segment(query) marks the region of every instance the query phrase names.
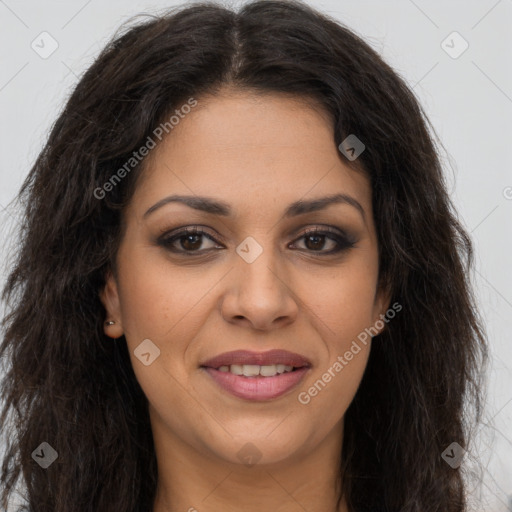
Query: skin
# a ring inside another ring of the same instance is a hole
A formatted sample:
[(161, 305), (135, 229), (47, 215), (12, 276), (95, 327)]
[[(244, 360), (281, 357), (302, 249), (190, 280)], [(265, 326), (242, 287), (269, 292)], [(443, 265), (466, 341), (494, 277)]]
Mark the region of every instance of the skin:
[[(298, 402), (298, 394), (309, 389), (342, 356), (365, 328), (373, 325), (389, 307), (389, 296), (377, 289), (378, 249), (372, 209), (370, 182), (364, 174), (352, 170), (334, 142), (332, 122), (321, 108), (304, 99), (223, 89), (217, 95), (199, 98), (197, 107), (191, 110), (152, 153), (124, 215), (124, 232), (117, 256), (115, 277), (110, 274), (101, 296), (109, 320), (117, 322), (104, 330), (113, 339), (125, 334), (136, 376), (147, 397), (159, 471), (158, 489), (153, 512), (218, 511), (257, 511), (302, 512), (349, 511), (344, 501), (336, 508), (344, 415), (359, 386), (368, 358), (371, 342), (364, 346), (307, 405)], [(237, 398), (220, 389), (199, 366), (202, 361), (224, 352), (239, 349), (265, 351), (276, 347), (301, 354), (310, 360), (312, 367), (298, 387), (274, 400), (256, 402)], [(171, 194), (206, 196), (228, 202), (234, 213), (229, 218), (198, 211), (180, 203), (169, 203), (143, 217), (150, 207)], [(339, 193), (349, 194), (363, 206), (364, 216), (350, 204), (334, 204), (322, 210), (284, 220), (283, 212), (290, 203)], [(200, 225), (215, 241), (204, 237), (187, 244), (183, 238), (174, 242), (176, 249), (205, 250), (201, 256), (174, 253), (157, 242), (160, 236), (177, 228)], [(305, 229), (327, 227), (344, 230), (354, 236), (356, 245), (336, 254), (321, 256), (338, 245), (328, 237), (316, 241), (304, 236)], [(249, 235), (263, 248), (263, 253), (250, 264), (237, 254), (236, 247)], [(160, 356), (146, 367), (133, 353), (144, 339), (150, 339), (160, 350)], [(255, 465), (246, 465), (237, 454), (246, 443), (253, 443), (261, 457)]]

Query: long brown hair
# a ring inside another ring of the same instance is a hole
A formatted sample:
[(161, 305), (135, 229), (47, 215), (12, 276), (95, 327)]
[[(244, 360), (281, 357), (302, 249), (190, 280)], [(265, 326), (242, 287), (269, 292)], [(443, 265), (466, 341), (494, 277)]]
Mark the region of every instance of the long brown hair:
[[(466, 510), (461, 468), (452, 468), (440, 455), (453, 442), (467, 447), (469, 429), (479, 418), (481, 401), (480, 375), (487, 356), (486, 340), (470, 283), (473, 256), (471, 239), (460, 223), (447, 193), (431, 125), (409, 87), (369, 45), (345, 26), (299, 2), (270, 0), (248, 3), (237, 12), (209, 2), (179, 8), (128, 27), (114, 37), (78, 82), (19, 193), (24, 210), (17, 261), (9, 276), (3, 296), (10, 309), (4, 320), (4, 334), (0, 354), (9, 362), (2, 386), (4, 401), (0, 422), (8, 444), (0, 476), (3, 508), (19, 480), (24, 484), (28, 510), (40, 512), (146, 512), (152, 510), (157, 480), (156, 460), (145, 398), (132, 369), (124, 337), (114, 342), (103, 334), (104, 309), (97, 295), (115, 258), (121, 234), (119, 221), (144, 166), (144, 160), (99, 198), (99, 191), (165, 119), (189, 98), (213, 93), (224, 83), (248, 90), (292, 94), (317, 100), (334, 121), (333, 139), (337, 145), (352, 133), (367, 145), (356, 164), (370, 176), (380, 258), (379, 285), (392, 289), (392, 301), (404, 307), (373, 344), (368, 365), (357, 393), (346, 414), (342, 458), (343, 489), (351, 509), (359, 511), (460, 512)], [(30, 456), (45, 441), (59, 453), (56, 461), (44, 470)]]

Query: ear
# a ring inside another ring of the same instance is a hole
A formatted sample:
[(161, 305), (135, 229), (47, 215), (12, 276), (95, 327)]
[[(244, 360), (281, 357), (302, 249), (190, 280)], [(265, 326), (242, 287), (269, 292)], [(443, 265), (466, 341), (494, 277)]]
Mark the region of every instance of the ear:
[[(104, 288), (99, 292), (100, 299), (106, 310), (106, 317), (104, 325), (104, 331), (107, 336), (115, 339), (121, 337), (124, 333), (122, 325), (121, 312), (118, 290), (117, 284), (112, 272), (109, 271), (106, 278), (106, 282)], [(115, 322), (109, 326), (108, 322)]]
[(387, 327), (388, 318), (386, 318), (386, 313), (389, 309), (392, 296), (390, 286), (385, 285), (378, 289), (377, 291), (374, 304), (373, 315), (373, 328), (378, 331), (376, 336), (382, 333)]

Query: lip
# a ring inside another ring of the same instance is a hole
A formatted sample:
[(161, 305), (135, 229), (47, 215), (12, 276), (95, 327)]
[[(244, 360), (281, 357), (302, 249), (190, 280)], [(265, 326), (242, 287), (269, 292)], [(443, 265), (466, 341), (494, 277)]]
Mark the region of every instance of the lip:
[(205, 370), (220, 387), (231, 394), (239, 398), (255, 401), (260, 401), (271, 400), (280, 397), (294, 388), (300, 383), (309, 370), (309, 367), (302, 367), (290, 372), (286, 372), (272, 377), (262, 377), (264, 376), (250, 377), (239, 376), (228, 372), (222, 372), (208, 366)]
[(310, 367), (311, 363), (308, 359), (301, 355), (284, 350), (275, 349), (264, 352), (256, 352), (244, 350), (239, 350), (223, 353), (208, 360), (200, 364), (200, 366), (210, 368), (217, 369), (221, 366), (229, 366), (233, 364), (244, 365), (265, 365), (282, 364), (298, 368), (303, 367)]
[[(283, 350), (275, 349), (264, 352), (256, 352), (240, 350), (223, 353), (208, 360), (199, 366), (225, 391), (236, 397), (253, 401), (263, 401), (275, 399), (289, 392), (300, 383), (311, 368), (310, 360), (301, 355)], [(228, 372), (224, 372), (217, 370), (222, 366), (229, 366), (234, 364), (241, 365), (260, 365), (258, 366), (281, 364), (294, 367), (294, 371), (281, 373), (271, 377), (258, 376), (252, 377), (239, 376)]]

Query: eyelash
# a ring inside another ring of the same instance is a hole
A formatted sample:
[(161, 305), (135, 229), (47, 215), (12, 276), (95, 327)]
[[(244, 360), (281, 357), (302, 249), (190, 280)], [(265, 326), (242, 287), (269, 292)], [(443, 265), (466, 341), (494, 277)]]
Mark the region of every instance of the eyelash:
[[(325, 236), (338, 244), (338, 247), (329, 251), (304, 250), (307, 252), (315, 253), (321, 256), (326, 256), (338, 253), (353, 248), (356, 242), (346, 235), (342, 235), (337, 231), (327, 226), (321, 229), (315, 228), (308, 229), (294, 241), (298, 241), (312, 235), (321, 236)], [(177, 241), (191, 235), (197, 235), (204, 236), (217, 244), (217, 242), (214, 238), (200, 227), (199, 226), (188, 227), (172, 235), (166, 234), (158, 239), (158, 244), (172, 252), (194, 257), (202, 253), (211, 251), (213, 249), (194, 250), (177, 249), (172, 245)]]

